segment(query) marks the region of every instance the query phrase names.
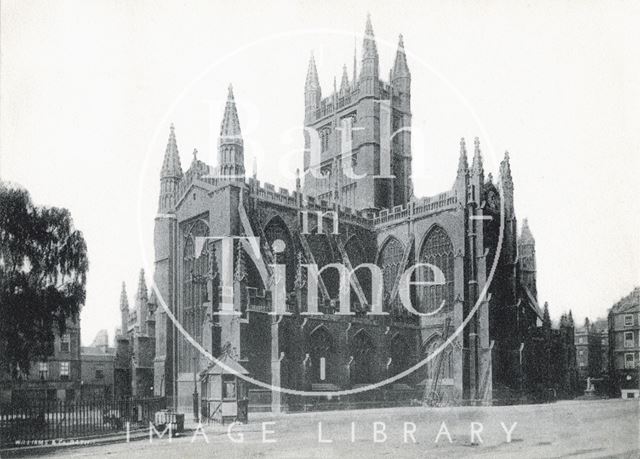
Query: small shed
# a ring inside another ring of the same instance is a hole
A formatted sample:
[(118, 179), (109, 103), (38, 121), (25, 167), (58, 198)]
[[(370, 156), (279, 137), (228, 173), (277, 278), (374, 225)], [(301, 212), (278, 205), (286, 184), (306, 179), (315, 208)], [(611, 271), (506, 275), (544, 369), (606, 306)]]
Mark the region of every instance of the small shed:
[(248, 371), (236, 361), (227, 355), (217, 359), (228, 368), (224, 368), (220, 363), (215, 363), (200, 373), (201, 391), (201, 413), (203, 419), (224, 423), (230, 421), (248, 423), (248, 391), (247, 382), (239, 375), (249, 375)]

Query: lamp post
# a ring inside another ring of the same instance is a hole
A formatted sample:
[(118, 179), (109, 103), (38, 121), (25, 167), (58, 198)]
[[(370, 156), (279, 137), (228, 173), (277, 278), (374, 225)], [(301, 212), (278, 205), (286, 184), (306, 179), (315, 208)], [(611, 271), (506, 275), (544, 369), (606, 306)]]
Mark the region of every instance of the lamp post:
[(197, 378), (197, 356), (193, 356), (193, 376), (194, 380), (193, 405), (193, 411), (194, 421), (197, 422), (199, 421), (198, 407), (199, 405), (198, 401)]

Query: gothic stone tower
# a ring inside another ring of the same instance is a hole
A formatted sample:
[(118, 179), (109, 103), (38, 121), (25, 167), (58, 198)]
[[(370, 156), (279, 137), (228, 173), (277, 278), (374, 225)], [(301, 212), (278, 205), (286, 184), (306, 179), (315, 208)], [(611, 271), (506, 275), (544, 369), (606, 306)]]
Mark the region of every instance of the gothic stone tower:
[[(390, 82), (380, 80), (379, 57), (370, 19), (367, 17), (359, 78), (355, 69), (355, 57), (353, 78), (350, 83), (345, 66), (339, 91), (334, 78), (334, 92), (323, 99), (315, 61), (312, 54), (309, 64), (305, 86), (305, 120), (304, 193), (321, 200), (331, 201), (357, 210), (390, 208), (394, 206), (406, 204), (412, 196), (410, 127), (411, 123), (410, 95), (411, 77), (406, 58), (402, 36), (400, 36), (394, 65), (390, 72)], [(319, 159), (312, 154), (312, 150), (319, 153)]]
[[(161, 171), (159, 204), (154, 227), (154, 244), (155, 260), (154, 283), (162, 299), (171, 312), (176, 312), (176, 293), (177, 228), (175, 212), (175, 202), (178, 185), (183, 176), (175, 134), (174, 126), (172, 124)], [(156, 356), (154, 360), (154, 394), (170, 397), (174, 397), (174, 374), (173, 369), (175, 330), (162, 305), (158, 304), (157, 310), (156, 325), (158, 332), (156, 344)]]

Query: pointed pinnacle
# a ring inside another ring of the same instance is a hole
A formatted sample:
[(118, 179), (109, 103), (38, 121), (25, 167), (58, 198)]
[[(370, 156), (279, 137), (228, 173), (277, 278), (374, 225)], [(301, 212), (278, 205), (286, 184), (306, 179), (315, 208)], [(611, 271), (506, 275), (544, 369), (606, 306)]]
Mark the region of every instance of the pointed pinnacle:
[(480, 142), (478, 137), (475, 137), (474, 142), (474, 155), (473, 157), (472, 168), (475, 173), (483, 172), (483, 165), (481, 152), (480, 147)]
[(508, 151), (505, 151), (504, 159), (501, 161), (500, 166), (500, 177), (502, 181), (512, 182), (510, 163), (510, 159)]
[(462, 137), (460, 140), (460, 151), (458, 168), (458, 172), (466, 172), (468, 169), (468, 165), (466, 148), (465, 139)]
[(238, 116), (232, 86), (230, 83), (228, 90), (228, 95), (226, 103), (221, 127), (219, 143), (220, 145), (229, 143), (242, 144), (241, 130)]
[(343, 73), (340, 87), (340, 91), (342, 92), (346, 91), (349, 87), (349, 81), (347, 72), (347, 68), (346, 64), (344, 65), (343, 66)]
[(363, 58), (377, 58), (377, 49), (370, 14), (367, 14), (367, 19), (363, 43)]
[(403, 37), (400, 33), (398, 47), (396, 55), (392, 72), (393, 77), (397, 78), (400, 77), (410, 77), (410, 72), (407, 64), (405, 51), (404, 48)]
[(317, 89), (320, 87), (317, 69), (315, 61), (313, 52), (311, 52), (305, 86), (306, 89)]
[(140, 271), (138, 285), (137, 297), (140, 298), (146, 298), (147, 296), (147, 289), (144, 270), (143, 267)]
[(175, 127), (173, 123), (170, 124), (170, 132), (164, 157), (161, 172), (161, 178), (168, 177), (182, 177), (182, 171), (175, 133)]
[(520, 237), (520, 241), (522, 242), (535, 243), (535, 240), (529, 227), (527, 218), (526, 217), (523, 221), (523, 225)]
[(123, 281), (122, 286), (120, 298), (120, 308), (123, 309), (128, 309), (128, 299), (126, 289), (126, 285)]

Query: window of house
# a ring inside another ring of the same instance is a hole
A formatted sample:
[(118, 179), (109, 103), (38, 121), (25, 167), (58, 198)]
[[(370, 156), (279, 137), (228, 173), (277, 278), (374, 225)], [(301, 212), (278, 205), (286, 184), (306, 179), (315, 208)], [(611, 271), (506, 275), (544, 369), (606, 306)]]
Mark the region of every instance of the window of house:
[(581, 337), (580, 336), (579, 341), (580, 344), (584, 344), (585, 342), (585, 337)]
[(580, 357), (584, 356), (584, 350), (579, 350), (579, 356), (582, 356)]
[(630, 315), (624, 315), (624, 325), (627, 326), (632, 326), (633, 324), (633, 315), (628, 314)]
[(66, 352), (66, 353), (70, 352), (70, 336), (69, 334), (65, 334), (61, 336), (61, 341), (60, 348), (61, 352)]
[(625, 368), (627, 369), (631, 369), (635, 367), (635, 364), (634, 353), (626, 353), (625, 356)]
[(69, 362), (60, 362), (60, 378), (63, 379), (69, 379), (70, 366)]
[(624, 333), (624, 347), (633, 347), (634, 345), (634, 335), (633, 331), (629, 331)]
[(96, 369), (95, 372), (95, 379), (103, 379), (104, 377), (104, 373), (103, 369)]
[(49, 371), (47, 362), (40, 362), (39, 365), (39, 375), (40, 379), (48, 379), (48, 375)]

